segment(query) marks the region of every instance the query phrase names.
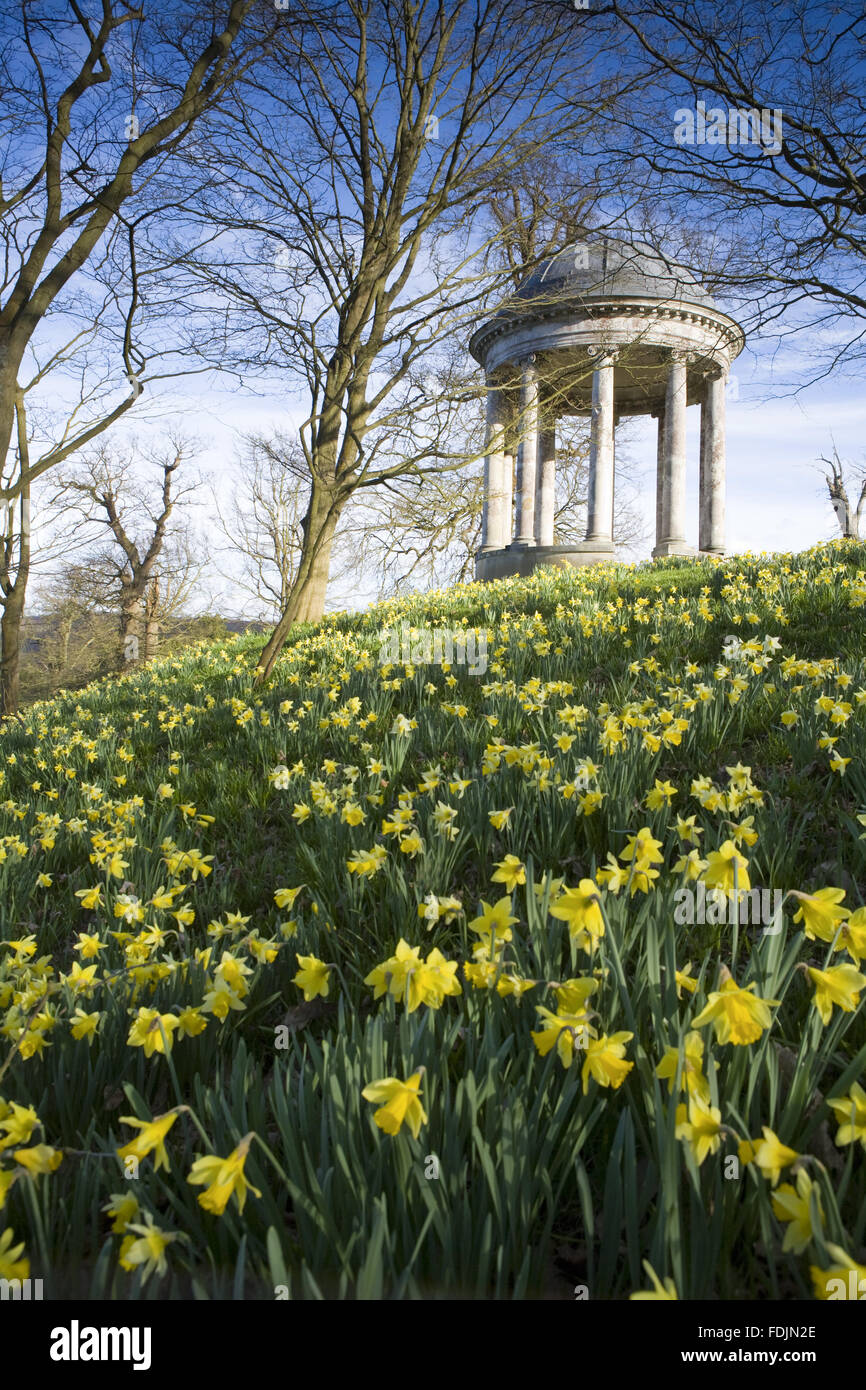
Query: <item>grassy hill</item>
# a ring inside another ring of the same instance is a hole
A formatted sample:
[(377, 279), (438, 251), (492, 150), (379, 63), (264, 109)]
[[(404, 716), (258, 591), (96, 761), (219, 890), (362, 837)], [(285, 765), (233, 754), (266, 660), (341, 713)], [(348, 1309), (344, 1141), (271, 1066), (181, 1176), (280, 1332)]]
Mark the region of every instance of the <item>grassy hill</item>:
[[(866, 547), (837, 543), (804, 554), (551, 573), (399, 600), (296, 632), (267, 687), (253, 684), (260, 637), (220, 641), (30, 708), (0, 732), (0, 1276), (44, 1278), (46, 1297), (624, 1297), (661, 1290), (682, 1298), (827, 1297), (852, 1265), (866, 1266), (866, 786)], [(429, 661), (432, 632), (475, 634), (475, 665)], [(380, 633), (403, 629), (410, 650), (382, 664)]]

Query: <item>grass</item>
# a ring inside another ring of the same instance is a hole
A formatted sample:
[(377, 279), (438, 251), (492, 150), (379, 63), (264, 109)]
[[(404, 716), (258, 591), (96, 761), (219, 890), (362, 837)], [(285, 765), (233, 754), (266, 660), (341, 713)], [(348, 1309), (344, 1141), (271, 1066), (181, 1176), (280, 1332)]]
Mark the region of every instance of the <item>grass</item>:
[[(553, 572), (401, 599), (296, 632), (266, 688), (253, 685), (259, 638), (212, 643), (30, 708), (0, 730), (0, 1233), (0, 1277), (43, 1277), (46, 1298), (574, 1297), (617, 1300), (651, 1287), (645, 1262), (683, 1298), (813, 1297), (840, 1262), (866, 1260), (866, 1114), (853, 1110), (858, 1142), (838, 1144), (839, 1106), (866, 1071), (866, 1030), (857, 969), (864, 895), (866, 547), (838, 543), (803, 554)], [(754, 886), (786, 894), (780, 928), (681, 921), (682, 891), (721, 866), (727, 852)], [(486, 631), (488, 671), (379, 664), (378, 633), (404, 622), (413, 627)], [(693, 1027), (728, 973), (771, 1006), (753, 1042), (724, 1041), (712, 1022)], [(363, 1090), (388, 1076), (404, 1082), (419, 1072), (423, 1124), (384, 1133)], [(153, 1150), (126, 1165), (117, 1153), (147, 1121), (177, 1108), (160, 1168)], [(187, 1181), (198, 1159), (237, 1153), (236, 1165), (205, 1189)], [(753, 1150), (765, 1127), (795, 1154), (774, 1176)], [(803, 899), (829, 886), (854, 919), (828, 911), (794, 920)], [(830, 972), (843, 991), (823, 1022), (809, 968)], [(394, 954), (401, 939), (418, 952), (405, 998)], [(512, 937), (482, 935), (493, 905), (504, 898)], [(582, 981), (593, 992), (568, 1009), (561, 982)], [(324, 994), (295, 982), (310, 957)], [(366, 977), (390, 960), (379, 998)], [(670, 1048), (674, 1075), (656, 1072)]]

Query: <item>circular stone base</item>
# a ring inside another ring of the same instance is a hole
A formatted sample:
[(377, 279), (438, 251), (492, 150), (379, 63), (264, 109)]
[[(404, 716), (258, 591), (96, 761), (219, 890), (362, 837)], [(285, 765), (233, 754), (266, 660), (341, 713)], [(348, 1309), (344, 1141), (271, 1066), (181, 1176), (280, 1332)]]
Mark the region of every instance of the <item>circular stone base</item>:
[(515, 575), (527, 576), (536, 568), (547, 565), (576, 567), (616, 561), (616, 553), (613, 544), (598, 542), (583, 542), (571, 545), (533, 546), (508, 547), (504, 549), (478, 552), (476, 556), (475, 578), (479, 581), (484, 582)]
[(652, 558), (667, 558), (673, 556), (683, 556), (696, 557), (699, 553), (696, 548), (680, 541), (665, 541), (656, 545), (651, 552)]

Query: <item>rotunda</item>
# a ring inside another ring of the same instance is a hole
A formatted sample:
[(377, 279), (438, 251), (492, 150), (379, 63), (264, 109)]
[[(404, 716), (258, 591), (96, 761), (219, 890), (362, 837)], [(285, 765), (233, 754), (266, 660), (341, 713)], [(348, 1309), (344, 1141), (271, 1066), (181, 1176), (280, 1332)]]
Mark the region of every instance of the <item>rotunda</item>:
[[(649, 414), (658, 420), (654, 557), (696, 553), (686, 538), (686, 408), (693, 403), (701, 406), (698, 551), (723, 555), (725, 548), (725, 395), (730, 365), (744, 347), (743, 329), (719, 308), (689, 272), (642, 243), (603, 236), (572, 244), (541, 262), (504, 306), (471, 336), (470, 351), (486, 372), (487, 422), (482, 543), (475, 564), (479, 580), (529, 572), (542, 563), (581, 565), (614, 560), (615, 427), (621, 416)], [(592, 418), (586, 535), (582, 543), (554, 544), (557, 419), (574, 415)]]

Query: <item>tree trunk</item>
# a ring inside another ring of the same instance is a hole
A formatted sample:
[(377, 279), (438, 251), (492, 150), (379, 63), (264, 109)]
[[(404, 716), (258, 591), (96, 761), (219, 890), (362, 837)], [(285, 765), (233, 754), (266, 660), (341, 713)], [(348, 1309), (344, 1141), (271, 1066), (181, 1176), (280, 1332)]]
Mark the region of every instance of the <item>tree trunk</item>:
[(160, 586), (160, 579), (158, 574), (153, 577), (146, 595), (144, 607), (144, 658), (146, 662), (154, 658), (157, 653), (159, 633), (159, 624), (158, 613)]
[(134, 589), (124, 595), (122, 599), (120, 627), (119, 664), (120, 668), (140, 661), (142, 652), (142, 639), (144, 635), (143, 608), (143, 597), (138, 589)]
[(20, 632), (24, 606), (24, 585), (17, 581), (14, 590), (5, 603), (0, 621), (0, 646), (2, 653), (0, 660), (0, 709), (3, 715), (13, 714), (18, 711), (19, 697), (20, 644)]
[(157, 618), (153, 616), (149, 616), (145, 622), (144, 637), (144, 660), (148, 661), (152, 659), (157, 655), (159, 634), (159, 623)]
[(4, 579), (3, 612), (0, 621), (0, 712), (5, 715), (17, 713), (19, 703), (20, 633), (30, 566), (30, 481), (23, 481), (20, 495), (19, 510), (18, 562), (14, 584), (10, 582), (8, 572)]
[(318, 621), (323, 615), (334, 534), (342, 507), (314, 490), (304, 527), (305, 534), (296, 581), (282, 615), (259, 659), (260, 674), (257, 678), (257, 684), (265, 681), (272, 671), (290, 629), (297, 623)]

